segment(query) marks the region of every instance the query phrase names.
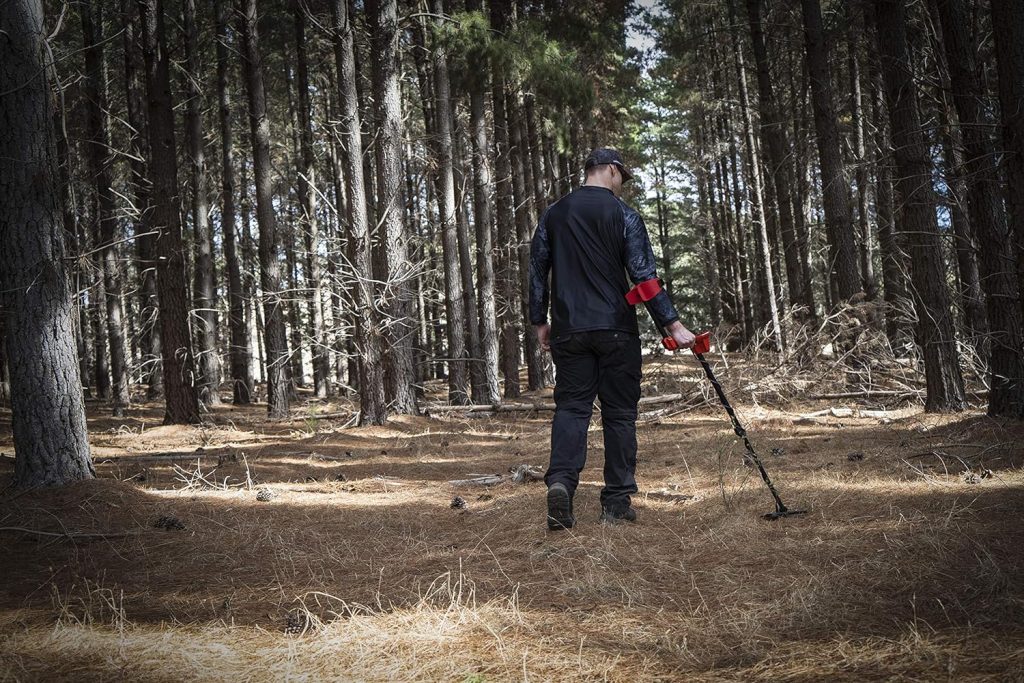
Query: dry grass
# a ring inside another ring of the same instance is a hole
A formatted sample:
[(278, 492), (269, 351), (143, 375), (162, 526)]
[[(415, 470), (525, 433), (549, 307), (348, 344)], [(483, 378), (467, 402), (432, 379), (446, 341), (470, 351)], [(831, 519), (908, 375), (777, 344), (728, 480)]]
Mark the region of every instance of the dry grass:
[[(811, 509), (809, 516), (770, 523), (758, 519), (772, 505), (718, 409), (704, 408), (644, 425), (640, 433), (640, 524), (613, 528), (597, 524), (601, 466), (599, 426), (591, 432), (592, 457), (577, 497), (578, 528), (558, 535), (545, 531), (543, 484), (453, 488), (447, 481), (547, 461), (548, 417), (400, 419), (383, 429), (341, 429), (344, 419), (267, 424), (260, 409), (220, 409), (204, 429), (155, 427), (160, 411), (141, 408), (122, 428), (98, 416), (91, 423), (101, 479), (56, 491), (36, 491), (0, 499), (0, 526), (23, 530), (0, 531), (0, 680), (771, 680), (1024, 680), (1024, 514), (1023, 426), (980, 416), (934, 417), (906, 407), (889, 419), (819, 417), (809, 423), (795, 418), (822, 405), (773, 408), (747, 403), (739, 408), (787, 504)], [(10, 450), (8, 416), (0, 414), (0, 450)], [(468, 501), (465, 511), (449, 507), (454, 494)], [(272, 501), (255, 500), (261, 488), (274, 490)], [(186, 528), (154, 528), (171, 517)]]

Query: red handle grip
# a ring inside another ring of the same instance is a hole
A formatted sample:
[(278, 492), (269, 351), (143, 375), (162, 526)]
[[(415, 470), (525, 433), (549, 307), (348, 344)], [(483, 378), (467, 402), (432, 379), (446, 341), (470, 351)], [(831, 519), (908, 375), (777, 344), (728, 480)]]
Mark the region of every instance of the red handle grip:
[[(704, 332), (696, 336), (693, 344), (690, 350), (695, 354), (700, 354), (707, 353), (710, 349), (710, 332)], [(664, 347), (670, 351), (678, 351), (680, 347), (673, 337), (664, 337), (662, 342)]]
[(710, 349), (710, 332), (705, 332), (696, 336), (694, 343), (691, 348), (692, 352), (695, 354), (700, 354), (707, 353)]

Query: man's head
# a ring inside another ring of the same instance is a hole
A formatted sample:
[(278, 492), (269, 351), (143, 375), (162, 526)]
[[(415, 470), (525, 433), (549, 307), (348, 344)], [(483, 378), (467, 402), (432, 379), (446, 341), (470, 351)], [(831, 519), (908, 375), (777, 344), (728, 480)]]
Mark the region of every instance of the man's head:
[(586, 159), (585, 166), (587, 184), (595, 184), (608, 188), (617, 196), (621, 194), (623, 184), (634, 177), (626, 166), (619, 152), (611, 148), (595, 148)]

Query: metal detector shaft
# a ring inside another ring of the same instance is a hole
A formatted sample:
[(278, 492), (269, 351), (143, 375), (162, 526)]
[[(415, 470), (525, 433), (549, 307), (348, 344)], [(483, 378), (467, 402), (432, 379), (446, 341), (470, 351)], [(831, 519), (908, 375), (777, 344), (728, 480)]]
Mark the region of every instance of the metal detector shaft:
[[(776, 507), (776, 511), (763, 516), (768, 519), (776, 519), (780, 517), (797, 514), (804, 514), (804, 510), (791, 510), (786, 507), (781, 499), (760, 459), (749, 440), (745, 429), (740, 422), (726, 396), (710, 365), (702, 354), (710, 349), (709, 333), (704, 333), (698, 336), (691, 350), (697, 358), (723, 406), (731, 419), (735, 434), (743, 440), (746, 450), (746, 458), (756, 466), (762, 479), (770, 491), (774, 499)], [(670, 350), (675, 350), (679, 348), (670, 336), (663, 340), (663, 344)]]

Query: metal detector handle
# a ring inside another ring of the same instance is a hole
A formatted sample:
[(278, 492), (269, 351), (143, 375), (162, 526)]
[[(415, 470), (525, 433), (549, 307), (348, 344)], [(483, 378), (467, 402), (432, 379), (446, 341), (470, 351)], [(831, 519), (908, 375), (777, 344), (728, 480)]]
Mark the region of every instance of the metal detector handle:
[[(710, 332), (705, 332), (695, 336), (694, 344), (691, 346), (691, 350), (694, 354), (699, 356), (709, 351), (710, 347)], [(670, 351), (676, 351), (681, 349), (673, 337), (669, 336), (663, 338), (662, 342), (664, 347)]]

